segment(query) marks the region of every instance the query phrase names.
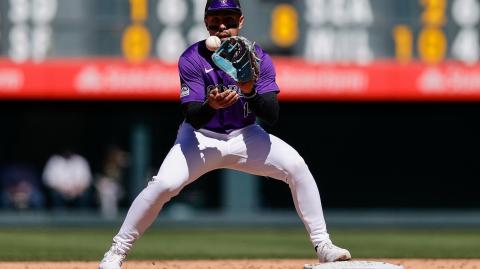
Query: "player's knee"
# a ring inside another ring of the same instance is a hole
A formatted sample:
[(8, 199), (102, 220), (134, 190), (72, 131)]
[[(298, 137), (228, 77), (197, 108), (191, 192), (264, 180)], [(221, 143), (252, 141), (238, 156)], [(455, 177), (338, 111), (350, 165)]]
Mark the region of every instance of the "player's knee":
[(300, 156), (298, 155), (293, 158), (290, 159), (288, 164), (287, 167), (287, 171), (289, 175), (289, 178), (295, 177), (295, 175), (299, 175), (304, 173), (309, 170), (308, 169), (307, 165), (303, 158)]
[(177, 195), (183, 187), (181, 183), (178, 182), (173, 180), (169, 180), (159, 179), (155, 177), (153, 177), (153, 179), (149, 184), (148, 188), (154, 189), (158, 196), (168, 195), (170, 198)]

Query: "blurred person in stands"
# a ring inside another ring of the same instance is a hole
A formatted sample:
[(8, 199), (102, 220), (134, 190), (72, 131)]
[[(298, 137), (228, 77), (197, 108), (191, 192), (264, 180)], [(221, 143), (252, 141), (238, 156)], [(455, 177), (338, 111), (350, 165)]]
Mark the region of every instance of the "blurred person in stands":
[(124, 195), (124, 191), (121, 185), (123, 174), (125, 169), (129, 164), (129, 158), (128, 153), (116, 145), (110, 145), (107, 149), (103, 163), (102, 171), (97, 180), (95, 186), (97, 193), (97, 197), (100, 204), (100, 209), (102, 216), (106, 219), (114, 219), (118, 214), (119, 201)]
[(48, 187), (51, 192), (51, 201), (54, 209), (64, 209), (68, 207), (87, 207), (90, 203), (90, 193), (89, 189), (92, 181), (92, 174), (87, 160), (82, 156), (73, 152), (70, 148), (65, 148), (61, 153), (52, 155), (48, 160), (44, 168), (43, 175), (43, 182)]
[(32, 168), (21, 164), (11, 164), (3, 167), (0, 171), (1, 199), (0, 198), (1, 207), (5, 209), (27, 210), (34, 209), (40, 209), (44, 208), (45, 202), (45, 198), (42, 192), (41, 183), (39, 177)]

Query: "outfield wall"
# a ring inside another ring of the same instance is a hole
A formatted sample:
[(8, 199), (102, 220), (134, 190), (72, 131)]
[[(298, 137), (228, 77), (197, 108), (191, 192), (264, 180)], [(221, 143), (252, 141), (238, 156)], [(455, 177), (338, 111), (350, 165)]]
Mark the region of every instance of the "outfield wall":
[[(325, 216), (328, 227), (334, 229), (340, 228), (355, 229), (381, 228), (402, 229), (416, 228), (429, 229), (448, 228), (475, 229), (480, 226), (480, 210), (453, 210), (439, 209), (435, 210), (389, 209), (340, 210), (325, 210)], [(242, 214), (236, 215), (205, 211), (197, 212), (181, 212), (163, 212), (154, 223), (153, 227), (166, 228), (195, 228), (236, 227), (295, 228), (301, 228), (303, 225), (296, 213), (291, 211), (281, 212), (266, 211), (249, 214)], [(19, 227), (109, 227), (117, 230), (121, 225), (127, 211), (122, 211), (118, 217), (106, 220), (96, 212), (65, 212), (61, 213), (43, 212), (11, 212), (1, 211), (0, 216), (0, 227), (8, 227), (12, 228)]]
[[(475, 103), (301, 103), (282, 102), (280, 121), (276, 126), (264, 128), (293, 145), (305, 159), (317, 181), (324, 205), (328, 209), (399, 208), (428, 209), (480, 209), (477, 190), (471, 186), (479, 177), (478, 160), (480, 128), (477, 123), (480, 116), (480, 106)], [(144, 163), (125, 170), (123, 185), (127, 193), (120, 203), (122, 208), (127, 208), (131, 201), (156, 171), (173, 143), (178, 125), (182, 119), (179, 104), (166, 102), (1, 102), (0, 107), (0, 120), (2, 127), (0, 134), (0, 164), (5, 165), (14, 162), (23, 163), (32, 167), (38, 178), (48, 157), (66, 144), (74, 144), (78, 151), (88, 159), (95, 175), (101, 171), (102, 152), (111, 143), (117, 143), (134, 156), (143, 156)], [(191, 210), (222, 210), (228, 197), (225, 190), (224, 171), (217, 171), (206, 175), (183, 191), (173, 202), (184, 204)], [(260, 178), (253, 181), (251, 197), (256, 200), (252, 209), (279, 210), (294, 210), (287, 185), (274, 180)], [(137, 149), (139, 143), (134, 138), (139, 127), (146, 139), (142, 150)], [(93, 192), (89, 209), (99, 208)], [(50, 209), (47, 196), (46, 210)]]

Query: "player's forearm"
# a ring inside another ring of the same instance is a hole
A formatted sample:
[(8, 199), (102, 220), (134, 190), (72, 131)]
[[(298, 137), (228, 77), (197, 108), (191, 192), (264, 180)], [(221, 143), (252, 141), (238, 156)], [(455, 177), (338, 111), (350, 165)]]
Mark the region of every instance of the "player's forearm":
[(278, 121), (279, 115), (279, 105), (276, 92), (270, 92), (262, 94), (256, 94), (252, 97), (248, 97), (247, 101), (251, 110), (258, 116), (261, 120), (270, 125), (274, 125)]
[(215, 113), (215, 109), (214, 109), (206, 102), (203, 103), (199, 102), (190, 102), (182, 105), (184, 115), (186, 119), (186, 122), (190, 124), (196, 129), (202, 128), (206, 124), (211, 120)]

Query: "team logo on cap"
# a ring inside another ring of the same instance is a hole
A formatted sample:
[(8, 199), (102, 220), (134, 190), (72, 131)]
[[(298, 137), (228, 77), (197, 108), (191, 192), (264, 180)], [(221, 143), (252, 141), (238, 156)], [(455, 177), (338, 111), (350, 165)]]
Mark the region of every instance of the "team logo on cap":
[(220, 0), (220, 5), (223, 6), (228, 7), (230, 4), (228, 0)]

